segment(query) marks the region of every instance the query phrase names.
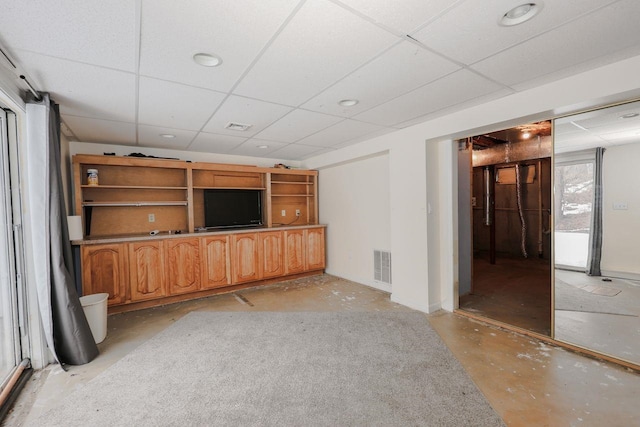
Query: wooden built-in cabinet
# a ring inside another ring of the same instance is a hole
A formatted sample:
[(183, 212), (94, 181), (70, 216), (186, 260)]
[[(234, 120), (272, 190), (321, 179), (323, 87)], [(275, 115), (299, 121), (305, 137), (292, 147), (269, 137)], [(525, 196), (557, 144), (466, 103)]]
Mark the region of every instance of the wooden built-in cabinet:
[(233, 264), (233, 283), (235, 284), (260, 280), (258, 249), (258, 242), (257, 233), (244, 233), (242, 234), (236, 234), (232, 235), (232, 246)]
[[(320, 273), (324, 268), (324, 227), (318, 224), (317, 171), (205, 163), (165, 159), (87, 155), (74, 155), (73, 163), (75, 213), (82, 217), (84, 239), (73, 243), (81, 245), (83, 294), (109, 292), (109, 308), (144, 307), (208, 295), (230, 289), (274, 281), (280, 278)], [(261, 192), (263, 227), (244, 230), (201, 232), (205, 225), (204, 196), (208, 189), (256, 190)], [(88, 169), (98, 169), (98, 185), (90, 185), (87, 179)], [(148, 236), (153, 231), (159, 232), (154, 236)]]
[(230, 250), (229, 247), (230, 235), (223, 235), (221, 236), (212, 236), (202, 238), (202, 249), (203, 253), (202, 260), (202, 289), (212, 289), (227, 286), (231, 284)]
[(164, 236), (141, 238), (129, 238), (120, 243), (99, 244), (95, 241), (82, 241), (83, 294), (109, 292), (108, 307), (142, 306), (147, 307), (164, 303), (210, 295), (226, 288), (243, 285), (259, 284), (283, 278), (320, 273), (324, 268), (324, 226), (306, 226), (286, 228), (282, 230), (264, 228), (250, 232), (221, 232), (180, 236)]
[(200, 238), (194, 237), (183, 239), (171, 239), (165, 240), (165, 255), (167, 286), (169, 295), (175, 295), (192, 292), (199, 290), (201, 285), (201, 264), (200, 259), (201, 255), (200, 242)]
[(258, 233), (259, 243), (259, 254), (261, 274), (261, 278), (267, 278), (283, 276), (285, 274), (283, 246), (283, 231), (273, 231), (271, 232)]
[(91, 246), (83, 246), (82, 251), (82, 270), (83, 294), (109, 293), (108, 304), (120, 304), (126, 301), (126, 290), (128, 286), (127, 273), (126, 247), (121, 244), (103, 244)]
[(130, 297), (131, 301), (141, 301), (160, 298), (166, 295), (165, 287), (164, 256), (162, 241), (158, 240), (148, 241), (129, 243), (128, 248), (129, 259), (128, 268), (130, 273), (129, 278), (129, 283)]
[[(267, 227), (310, 225), (318, 225), (317, 180), (318, 171), (218, 164), (150, 158), (85, 155), (74, 155), (73, 160), (75, 214), (83, 217), (83, 234), (85, 238), (144, 235), (152, 231), (192, 233), (205, 226), (204, 207), (204, 192), (209, 189), (230, 189), (257, 190), (262, 192), (263, 224)], [(88, 185), (87, 176), (88, 169), (98, 169), (98, 185)]]

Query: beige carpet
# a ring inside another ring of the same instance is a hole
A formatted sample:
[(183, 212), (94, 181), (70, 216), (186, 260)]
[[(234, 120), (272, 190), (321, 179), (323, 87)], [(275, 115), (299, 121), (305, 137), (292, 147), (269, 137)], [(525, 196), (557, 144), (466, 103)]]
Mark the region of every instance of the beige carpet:
[(195, 312), (186, 316), (138, 348), (65, 399), (62, 404), (32, 423), (38, 426), (194, 426), (198, 425), (249, 426), (502, 426), (502, 422), (428, 323), (424, 315), (416, 312), (342, 313), (229, 313)]

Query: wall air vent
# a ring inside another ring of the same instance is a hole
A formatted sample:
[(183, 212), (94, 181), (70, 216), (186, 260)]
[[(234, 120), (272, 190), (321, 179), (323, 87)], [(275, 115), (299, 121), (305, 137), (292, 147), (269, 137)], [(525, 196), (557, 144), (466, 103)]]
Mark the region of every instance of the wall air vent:
[(253, 125), (238, 123), (230, 122), (224, 127), (227, 129), (238, 131), (245, 131), (249, 129)]
[(391, 253), (386, 251), (374, 250), (374, 280), (385, 283), (391, 284)]

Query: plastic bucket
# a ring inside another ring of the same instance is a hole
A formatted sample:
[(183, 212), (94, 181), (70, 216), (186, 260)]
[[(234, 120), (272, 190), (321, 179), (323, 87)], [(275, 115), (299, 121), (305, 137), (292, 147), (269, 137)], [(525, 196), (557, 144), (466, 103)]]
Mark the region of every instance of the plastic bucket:
[(80, 297), (80, 301), (96, 344), (100, 343), (105, 339), (107, 332), (107, 302), (109, 294), (107, 293), (100, 293), (98, 294), (93, 294)]

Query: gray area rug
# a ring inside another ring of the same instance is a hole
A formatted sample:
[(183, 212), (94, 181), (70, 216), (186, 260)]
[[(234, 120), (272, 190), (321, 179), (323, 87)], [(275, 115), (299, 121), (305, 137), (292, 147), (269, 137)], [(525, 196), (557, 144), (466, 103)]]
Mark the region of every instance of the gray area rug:
[(50, 411), (33, 423), (39, 426), (201, 426), (496, 426), (504, 425), (422, 314), (413, 312), (335, 313), (231, 313), (192, 312), (136, 349), (65, 399), (62, 405)]

